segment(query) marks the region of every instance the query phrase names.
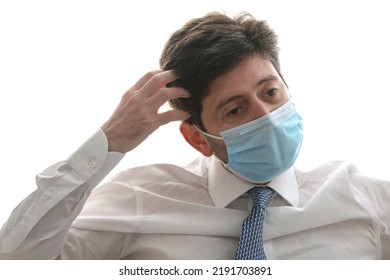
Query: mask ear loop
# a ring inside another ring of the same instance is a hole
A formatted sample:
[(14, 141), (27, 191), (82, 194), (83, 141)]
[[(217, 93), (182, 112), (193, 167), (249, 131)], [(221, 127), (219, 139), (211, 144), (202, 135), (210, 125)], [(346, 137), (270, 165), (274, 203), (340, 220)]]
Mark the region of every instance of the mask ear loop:
[(223, 140), (223, 137), (218, 136), (214, 135), (208, 133), (203, 131), (195, 125), (194, 124), (194, 128), (199, 132), (204, 135), (214, 139), (221, 140)]
[[(195, 125), (194, 124), (194, 128), (199, 132), (202, 134), (211, 138), (224, 141), (223, 137), (213, 135), (203, 131)], [(224, 161), (218, 156), (214, 153), (213, 152), (213, 155), (226, 169), (227, 163)]]

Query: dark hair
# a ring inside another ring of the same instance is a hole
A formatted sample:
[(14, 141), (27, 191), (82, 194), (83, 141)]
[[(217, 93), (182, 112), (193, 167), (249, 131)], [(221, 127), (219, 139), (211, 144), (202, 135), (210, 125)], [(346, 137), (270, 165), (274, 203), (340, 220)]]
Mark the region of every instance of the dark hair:
[(212, 81), (222, 74), (228, 72), (245, 59), (254, 55), (259, 55), (271, 62), (276, 70), (280, 73), (279, 57), (278, 53), (277, 36), (265, 21), (259, 21), (246, 12), (232, 18), (220, 13), (214, 12), (208, 14), (203, 17), (190, 20), (180, 29), (174, 32), (166, 44), (161, 55), (160, 62), (161, 68), (165, 70), (174, 69), (180, 78), (167, 86), (181, 86), (191, 93), (191, 98), (179, 98), (170, 100), (170, 104), (173, 108), (188, 111), (191, 116), (186, 122), (193, 124), (204, 130), (206, 130), (201, 120), (202, 106), (202, 100), (209, 94), (208, 90)]

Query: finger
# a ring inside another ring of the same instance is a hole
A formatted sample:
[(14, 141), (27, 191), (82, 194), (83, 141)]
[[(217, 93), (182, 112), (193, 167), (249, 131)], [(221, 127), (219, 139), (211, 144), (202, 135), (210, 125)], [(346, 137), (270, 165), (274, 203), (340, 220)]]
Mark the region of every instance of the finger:
[(158, 116), (159, 120), (159, 125), (163, 125), (169, 123), (173, 121), (177, 121), (189, 119), (190, 115), (189, 113), (182, 110), (170, 110), (159, 114)]
[(158, 69), (160, 70), (154, 70), (147, 73), (134, 84), (134, 88), (137, 90), (142, 88), (153, 76), (157, 74), (162, 72), (164, 70)]
[(160, 107), (168, 101), (168, 100), (178, 98), (188, 98), (191, 96), (190, 93), (183, 88), (177, 87), (169, 88), (163, 87), (165, 88), (160, 89), (157, 93), (150, 98), (150, 103), (155, 105), (153, 106)]
[(156, 93), (168, 83), (178, 79), (178, 76), (176, 75), (174, 70), (169, 70), (163, 72), (157, 73), (150, 77), (150, 78), (143, 86), (140, 90), (140, 92), (148, 97), (152, 96)]

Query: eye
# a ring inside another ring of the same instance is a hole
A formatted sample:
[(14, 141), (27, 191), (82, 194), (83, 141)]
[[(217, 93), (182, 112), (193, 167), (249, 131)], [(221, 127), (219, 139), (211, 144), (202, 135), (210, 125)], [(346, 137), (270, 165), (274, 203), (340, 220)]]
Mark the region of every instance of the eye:
[(277, 95), (278, 93), (278, 88), (273, 88), (269, 90), (266, 92), (266, 94), (267, 96), (272, 97)]
[(235, 107), (235, 108), (229, 111), (227, 115), (230, 117), (232, 117), (236, 116), (240, 113), (241, 109), (239, 107)]

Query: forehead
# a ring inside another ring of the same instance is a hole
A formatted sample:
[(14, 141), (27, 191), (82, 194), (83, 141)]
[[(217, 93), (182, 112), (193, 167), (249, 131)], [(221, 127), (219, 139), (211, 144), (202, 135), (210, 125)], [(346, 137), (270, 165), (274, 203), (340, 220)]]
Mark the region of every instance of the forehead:
[(279, 77), (278, 73), (270, 61), (265, 59), (260, 56), (251, 56), (240, 63), (230, 71), (219, 76), (210, 84), (208, 95), (202, 100), (203, 109), (217, 104), (220, 100), (232, 95), (248, 92), (252, 91), (261, 80), (271, 75)]

